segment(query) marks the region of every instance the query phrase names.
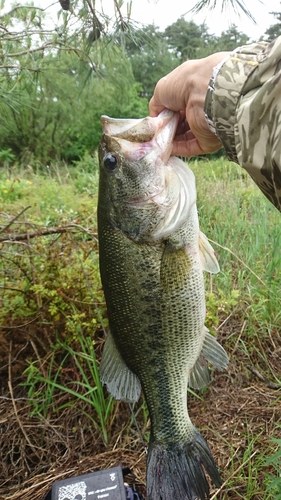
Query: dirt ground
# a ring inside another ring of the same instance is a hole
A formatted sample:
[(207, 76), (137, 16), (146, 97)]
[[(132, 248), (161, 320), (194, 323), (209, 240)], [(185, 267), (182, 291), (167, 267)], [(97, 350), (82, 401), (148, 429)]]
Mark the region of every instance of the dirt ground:
[[(38, 342), (28, 327), (3, 329), (1, 334), (0, 371), (0, 450), (1, 456), (0, 499), (42, 500), (55, 480), (78, 475), (119, 465), (129, 467), (135, 475), (137, 487), (145, 494), (145, 469), (146, 453), (137, 429), (134, 425), (128, 426), (131, 415), (127, 404), (118, 402), (109, 442), (106, 446), (98, 433), (76, 407), (66, 408), (58, 414), (50, 412), (45, 419), (30, 415), (30, 408), (26, 399), (26, 389), (22, 385), (22, 373), (26, 366), (26, 359), (34, 354), (34, 348), (42, 349), (42, 338)], [(219, 332), (219, 338), (225, 346), (228, 337), (237, 331), (237, 341), (230, 353), (230, 365), (226, 372), (213, 371), (211, 384), (200, 398), (190, 395), (188, 405), (191, 418), (208, 442), (225, 482), (220, 492), (212, 492), (212, 498), (221, 499), (251, 498), (260, 500), (264, 498), (264, 475), (266, 471), (258, 458), (267, 447), (271, 437), (281, 438), (281, 407), (280, 389), (263, 377), (264, 368), (260, 360), (247, 358), (238, 345), (244, 335), (238, 320), (232, 324), (230, 320)], [(279, 335), (265, 340), (262, 347), (276, 373), (281, 373), (281, 340)], [(250, 474), (255, 475), (257, 493), (248, 497), (247, 486)], [(142, 433), (148, 432), (139, 412), (138, 423)]]

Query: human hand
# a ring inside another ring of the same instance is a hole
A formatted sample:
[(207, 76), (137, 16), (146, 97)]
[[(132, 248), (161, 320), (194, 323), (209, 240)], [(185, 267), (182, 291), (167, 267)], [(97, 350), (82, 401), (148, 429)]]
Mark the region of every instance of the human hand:
[(229, 53), (227, 52), (219, 52), (211, 55), (203, 59), (186, 61), (166, 76), (159, 80), (155, 88), (154, 94), (149, 103), (150, 113), (151, 116), (157, 116), (165, 108), (180, 112), (180, 117), (177, 131), (174, 140), (172, 154), (187, 157), (214, 152), (222, 147), (221, 143), (217, 136), (211, 132), (205, 118), (204, 104), (209, 82), (213, 72), (213, 68), (221, 62)]

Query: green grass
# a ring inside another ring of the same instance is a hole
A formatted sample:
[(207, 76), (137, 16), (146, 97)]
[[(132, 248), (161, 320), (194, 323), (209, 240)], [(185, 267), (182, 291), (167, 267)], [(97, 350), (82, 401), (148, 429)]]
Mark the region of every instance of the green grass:
[[(35, 351), (28, 356), (20, 383), (28, 395), (30, 415), (47, 419), (54, 412), (58, 414), (66, 408), (75, 406), (97, 430), (104, 443), (108, 443), (115, 425), (116, 403), (104, 393), (99, 381), (98, 366), (102, 342), (102, 329), (107, 327), (107, 316), (99, 277), (96, 214), (98, 183), (97, 158), (86, 157), (71, 168), (65, 165), (54, 165), (34, 173), (31, 169), (5, 168), (0, 175), (0, 203), (2, 235), (8, 238), (1, 246), (1, 298), (0, 326), (16, 328), (26, 323), (26, 331)], [(215, 276), (206, 275), (207, 326), (220, 334), (232, 321), (234, 326), (224, 336), (224, 348), (236, 356), (243, 376), (248, 377), (247, 365), (253, 366), (267, 379), (276, 384), (281, 384), (281, 373), (275, 369), (280, 358), (280, 327), (281, 323), (280, 292), (281, 288), (280, 215), (241, 168), (222, 158), (212, 161), (195, 160), (190, 163), (197, 180), (199, 221), (201, 229), (211, 241), (219, 260), (221, 272)], [(232, 452), (228, 469), (229, 480), (227, 486), (236, 496), (228, 497), (228, 489), (219, 499), (236, 498), (268, 500), (281, 497), (279, 468), (280, 456), (280, 440), (273, 436), (261, 442), (259, 433), (254, 436), (246, 426), (243, 432), (244, 446), (238, 457), (229, 437), (222, 439)], [(28, 238), (30, 233), (58, 226), (70, 228), (66, 232)], [(142, 403), (135, 411), (147, 439), (147, 412)], [(26, 233), (26, 238), (16, 243), (9, 243), (9, 236)], [(129, 415), (127, 424), (122, 424), (127, 433), (135, 425)], [(27, 206), (30, 207), (8, 227), (13, 218)], [(196, 394), (195, 398), (200, 405), (204, 397)], [(243, 484), (242, 490), (236, 489), (240, 479)], [(271, 479), (266, 473), (271, 467)], [(272, 406), (281, 401), (277, 397)]]
[(78, 165), (70, 168), (65, 164), (55, 165), (43, 167), (37, 172), (33, 171), (31, 167), (21, 168), (16, 166), (4, 169), (0, 173), (0, 210), (7, 212), (20, 211), (23, 206), (29, 207), (26, 215), (28, 219), (46, 226), (53, 224), (79, 220), (80, 216), (84, 218), (86, 213), (91, 216), (95, 215), (95, 210), (97, 201), (98, 171), (97, 157), (86, 156)]
[[(85, 336), (81, 333), (77, 337), (75, 345), (71, 346), (65, 341), (58, 339), (52, 347), (44, 370), (40, 360), (30, 361), (23, 374), (27, 379), (22, 385), (27, 388), (27, 396), (32, 407), (31, 415), (41, 416), (46, 419), (51, 410), (58, 413), (69, 407), (79, 407), (79, 411), (87, 417), (89, 424), (95, 426), (106, 445), (109, 439), (110, 421), (114, 412), (115, 400), (110, 396), (106, 396), (99, 379), (98, 368), (94, 346), (94, 342), (91, 337)], [(58, 363), (57, 360), (59, 353), (61, 358)], [(66, 398), (60, 397), (65, 394)]]
[[(223, 321), (225, 315), (239, 316), (244, 318), (246, 327), (239, 340), (239, 331), (229, 336), (226, 347), (228, 352), (238, 348), (246, 364), (253, 365), (267, 378), (278, 386), (281, 382), (280, 364), (268, 355), (265, 346), (270, 337), (273, 346), (280, 341), (281, 319), (280, 297), (281, 293), (281, 254), (280, 250), (281, 236), (280, 226), (281, 222), (281, 215), (264, 196), (246, 173), (239, 166), (228, 162), (224, 157), (214, 162), (192, 161), (190, 165), (196, 176), (200, 227), (210, 240), (219, 258), (221, 272), (213, 277), (206, 277), (207, 319), (212, 325), (217, 326)], [(251, 458), (256, 437), (248, 433), (249, 444), (240, 460), (241, 470), (233, 464), (234, 477), (227, 482), (228, 491), (222, 499), (229, 498), (229, 492), (236, 494), (235, 498), (248, 499), (256, 498), (271, 499), (281, 498), (280, 455), (280, 440), (273, 438), (278, 449), (274, 454), (270, 436), (266, 445), (257, 444), (254, 457)], [(264, 476), (262, 489), (260, 472), (266, 464), (272, 466), (276, 475)], [(239, 484), (239, 477), (243, 478), (244, 491), (235, 490), (235, 485)], [(281, 402), (277, 391), (275, 403)], [(280, 346), (276, 355), (280, 360)], [(276, 428), (276, 435), (280, 434), (280, 428)]]
[[(231, 290), (237, 290), (243, 305), (243, 310), (248, 322), (248, 331), (251, 336), (256, 336), (259, 331), (267, 335), (268, 328), (280, 327), (281, 312), (280, 307), (281, 273), (281, 256), (280, 247), (281, 241), (280, 220), (280, 214), (263, 195), (250, 178), (241, 168), (233, 163), (229, 164), (226, 159), (221, 158), (217, 161), (207, 163), (202, 161), (192, 162), (191, 167), (196, 175), (198, 194), (198, 210), (201, 229), (213, 243), (214, 248), (219, 257), (221, 272), (211, 280), (214, 287), (227, 297), (231, 295)], [(208, 291), (208, 277), (206, 283)]]

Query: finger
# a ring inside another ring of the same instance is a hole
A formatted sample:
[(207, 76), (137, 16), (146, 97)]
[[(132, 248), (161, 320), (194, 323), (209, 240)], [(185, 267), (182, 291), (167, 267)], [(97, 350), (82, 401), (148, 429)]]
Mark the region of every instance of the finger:
[(174, 136), (174, 141), (176, 142), (180, 142), (189, 141), (195, 138), (195, 137), (192, 131), (190, 130), (186, 131), (182, 132), (184, 133), (176, 133), (175, 138)]
[(209, 144), (204, 143), (204, 150), (201, 146), (197, 139), (194, 136), (188, 140), (178, 141), (174, 141), (173, 144), (172, 155), (182, 156), (186, 157), (190, 157), (200, 155), (204, 155), (208, 153), (212, 153), (222, 148), (222, 145), (219, 140), (214, 141), (207, 143)]
[(186, 140), (182, 141), (174, 141), (173, 145), (172, 154), (173, 155), (186, 157), (190, 157), (204, 154), (204, 152), (200, 146), (196, 138), (187, 141)]

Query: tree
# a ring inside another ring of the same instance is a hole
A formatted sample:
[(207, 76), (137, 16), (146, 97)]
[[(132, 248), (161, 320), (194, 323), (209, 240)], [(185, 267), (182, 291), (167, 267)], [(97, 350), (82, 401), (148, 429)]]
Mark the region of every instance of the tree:
[[(117, 36), (121, 37), (124, 32), (128, 38), (131, 29), (130, 10), (128, 10), (127, 17), (123, 16), (117, 0), (111, 0), (115, 7), (115, 14), (112, 20), (105, 12), (97, 12), (95, 5), (95, 0), (83, 0), (61, 1), (62, 8), (58, 9), (57, 16), (48, 16), (48, 8), (36, 7), (32, 4), (21, 5), (17, 4), (5, 12), (5, 0), (2, 0), (1, 5), (0, 25), (0, 83), (4, 82), (4, 90), (6, 80), (12, 79), (14, 84), (14, 90), (19, 82), (26, 77), (30, 79), (34, 76), (36, 82), (37, 74), (44, 68), (44, 59), (50, 54), (57, 54), (64, 51), (71, 52), (80, 60), (86, 64), (92, 71), (96, 71), (95, 52), (96, 44), (101, 38), (105, 39), (107, 44), (112, 44)], [(13, 100), (13, 93), (1, 92), (0, 97), (0, 104), (17, 105)]]
[(183, 18), (179, 18), (176, 22), (166, 28), (164, 32), (164, 36), (167, 41), (168, 47), (172, 50), (179, 60), (181, 62), (182, 62), (188, 59), (196, 59), (200, 50), (207, 46), (209, 38), (207, 24), (196, 25), (193, 21), (187, 21)]
[(136, 81), (141, 84), (141, 95), (149, 98), (153, 95), (154, 88), (157, 82), (163, 75), (168, 73), (174, 69), (179, 63), (178, 58), (170, 51), (166, 40), (163, 35), (159, 30), (157, 26), (151, 25), (136, 30), (133, 38), (127, 40), (126, 45), (126, 52), (132, 65), (133, 73)]
[[(24, 78), (17, 83), (18, 106), (7, 108), (5, 119), (0, 121), (0, 149), (10, 148), (20, 161), (31, 163), (34, 161), (46, 163), (58, 158), (70, 161), (76, 160), (86, 152), (94, 152), (99, 142), (101, 134), (100, 114), (107, 114), (118, 117), (123, 116), (141, 117), (147, 115), (147, 100), (139, 98), (139, 88), (135, 83), (130, 62), (123, 57), (121, 50), (116, 47), (107, 47), (105, 54), (103, 44), (97, 49), (95, 59), (96, 71), (89, 72), (89, 66), (85, 63), (78, 60), (72, 52), (68, 53), (50, 54), (40, 63), (42, 70), (36, 74), (36, 85), (34, 79)], [(13, 83), (10, 79), (11, 91)]]
[(220, 36), (220, 37), (217, 38), (217, 50), (221, 50), (230, 51), (234, 50), (237, 47), (244, 45), (248, 43), (250, 39), (247, 35), (239, 31), (238, 31), (237, 27), (233, 23), (228, 30), (222, 32)]
[[(27, 3), (23, 6), (18, 3), (5, 13), (5, 0), (1, 0), (1, 7), (0, 28), (1, 69), (7, 68), (16, 75), (23, 69), (38, 71), (38, 66), (34, 64), (34, 53), (39, 52), (45, 53), (51, 50), (63, 50), (72, 51), (80, 58), (87, 61), (95, 67), (91, 55), (91, 49), (97, 40), (105, 36), (114, 40), (123, 36), (127, 38), (134, 34), (135, 25), (131, 17), (131, 2), (126, 2), (122, 0), (112, 0), (111, 4), (114, 8), (114, 15), (110, 15), (108, 9), (111, 3), (106, 3), (104, 8), (101, 0), (102, 9), (98, 12), (95, 0), (62, 0), (57, 4), (61, 6), (57, 12), (57, 17), (52, 13), (51, 18), (47, 11), (54, 5), (50, 0), (50, 5), (43, 8)], [(209, 8), (216, 5), (216, 0), (202, 0), (194, 7), (197, 11), (207, 6)], [(223, 7), (229, 4), (233, 7), (239, 6), (245, 11), (244, 3), (239, 0), (223, 0)], [(18, 59), (19, 47), (21, 55), (26, 54), (26, 66), (20, 65)], [(189, 29), (196, 29), (196, 25), (191, 23)], [(187, 48), (188, 43), (184, 43)]]
[(122, 47), (122, 37), (129, 37), (131, 27), (128, 18), (124, 18), (119, 8), (111, 24), (105, 14), (97, 13), (94, 0), (76, 0), (68, 3), (62, 2), (62, 8), (58, 12), (58, 20), (49, 21), (46, 10), (29, 5), (25, 6), (16, 5), (0, 17), (0, 53), (1, 57), (0, 74), (0, 131), (0, 148), (11, 148), (14, 154), (29, 161), (33, 158), (45, 162), (58, 157), (69, 159), (76, 158), (87, 150), (92, 150), (97, 147), (101, 134), (100, 115), (106, 113), (115, 116), (143, 116), (147, 114), (147, 101), (139, 98), (140, 88), (135, 82), (130, 63), (125, 59)]
[[(138, 29), (131, 18), (130, 5), (120, 0), (112, 0), (116, 13), (110, 18), (106, 12), (97, 12), (95, 0), (60, 0), (57, 19), (48, 17), (48, 8), (17, 4), (8, 11), (0, 14), (0, 148), (10, 148), (14, 154), (46, 162), (59, 156), (71, 160), (96, 147), (101, 133), (100, 114), (109, 114), (116, 116), (144, 116), (147, 112), (147, 99), (140, 99), (140, 95), (150, 97), (158, 79), (188, 57), (202, 57), (213, 50), (215, 39), (209, 35), (205, 24), (198, 26), (194, 23), (180, 19), (162, 33), (154, 26)], [(127, 6), (127, 14), (122, 14)]]
[(281, 35), (281, 22), (270, 26), (265, 32), (265, 33), (267, 36), (265, 37), (265, 41), (271, 42), (272, 41), (276, 38)]
[(270, 42), (274, 40), (276, 38), (281, 35), (281, 12), (271, 12), (272, 15), (277, 19), (278, 23), (276, 23), (268, 28), (265, 33), (267, 35), (265, 39), (266, 41)]

